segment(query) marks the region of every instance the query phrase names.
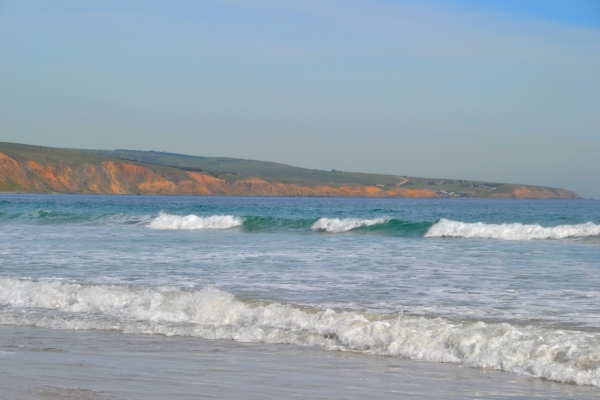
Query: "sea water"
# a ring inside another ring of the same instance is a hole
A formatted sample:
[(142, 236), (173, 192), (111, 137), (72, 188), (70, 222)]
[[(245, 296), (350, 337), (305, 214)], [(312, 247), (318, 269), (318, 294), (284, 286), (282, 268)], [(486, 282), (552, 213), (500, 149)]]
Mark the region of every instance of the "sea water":
[(600, 201), (506, 200), (274, 198), (39, 195), (1, 195), (0, 200), (0, 324), (11, 327), (28, 326), (62, 330), (74, 330), (226, 340), (253, 343), (312, 346), (323, 351), (341, 351), (503, 371), (561, 382), (600, 386)]

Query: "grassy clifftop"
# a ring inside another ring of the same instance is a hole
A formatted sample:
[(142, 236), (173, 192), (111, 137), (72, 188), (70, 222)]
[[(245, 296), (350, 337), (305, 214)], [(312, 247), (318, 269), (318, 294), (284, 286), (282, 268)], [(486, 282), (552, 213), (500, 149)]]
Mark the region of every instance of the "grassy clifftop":
[(280, 196), (406, 197), (551, 198), (580, 198), (573, 191), (535, 186), (459, 180), (421, 178), (403, 176), (305, 169), (277, 163), (230, 158), (204, 157), (153, 151), (115, 150), (84, 150), (64, 149), (0, 142), (0, 192), (151, 194)]
[(500, 183), (494, 182), (428, 178), (352, 172), (344, 172), (335, 170), (329, 171), (301, 168), (279, 163), (223, 157), (205, 157), (155, 151), (142, 151), (118, 149), (113, 151), (103, 150), (76, 150), (89, 154), (161, 165), (166, 165), (181, 169), (201, 172), (233, 182), (244, 177), (252, 176), (264, 179), (288, 182), (301, 181), (307, 184), (324, 184), (370, 185), (384, 190), (396, 187), (433, 191), (439, 197), (473, 197), (480, 198), (489, 197), (508, 198), (512, 197), (523, 198), (580, 198), (576, 193), (567, 190), (538, 186)]
[(74, 150), (87, 154), (160, 165), (170, 166), (180, 169), (206, 173), (226, 179), (235, 180), (237, 175), (259, 177), (265, 179), (284, 180), (297, 180), (310, 182), (354, 184), (377, 184), (382, 182), (396, 184), (403, 182), (404, 178), (398, 176), (386, 175), (309, 169), (271, 162), (223, 157), (205, 157), (153, 151), (117, 150), (112, 151), (102, 150)]

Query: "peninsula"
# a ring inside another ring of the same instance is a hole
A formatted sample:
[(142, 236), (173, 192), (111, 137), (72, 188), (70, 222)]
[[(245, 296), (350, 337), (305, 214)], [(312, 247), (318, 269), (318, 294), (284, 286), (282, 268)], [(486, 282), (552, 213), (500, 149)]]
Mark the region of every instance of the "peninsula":
[(33, 193), (116, 194), (246, 196), (315, 196), (338, 197), (455, 197), (478, 198), (543, 198), (576, 199), (581, 198), (573, 191), (539, 186), (449, 179), (420, 178), (404, 176), (306, 169), (277, 163), (233, 158), (193, 156), (166, 152), (126, 150), (95, 150), (65, 149), (0, 142), (0, 192)]

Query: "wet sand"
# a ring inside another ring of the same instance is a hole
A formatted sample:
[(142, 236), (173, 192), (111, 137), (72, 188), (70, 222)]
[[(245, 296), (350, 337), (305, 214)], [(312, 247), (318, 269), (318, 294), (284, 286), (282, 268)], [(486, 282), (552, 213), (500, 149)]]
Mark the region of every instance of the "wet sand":
[(389, 357), (381, 357), (286, 345), (252, 344), (194, 338), (139, 335), (100, 331), (76, 331), (0, 326), (0, 399), (186, 399), (195, 398), (258, 399), (295, 398), (332, 399), (436, 398), (441, 399), (474, 398), (598, 398), (600, 388), (559, 383), (496, 371), (477, 370), (453, 365), (418, 362)]

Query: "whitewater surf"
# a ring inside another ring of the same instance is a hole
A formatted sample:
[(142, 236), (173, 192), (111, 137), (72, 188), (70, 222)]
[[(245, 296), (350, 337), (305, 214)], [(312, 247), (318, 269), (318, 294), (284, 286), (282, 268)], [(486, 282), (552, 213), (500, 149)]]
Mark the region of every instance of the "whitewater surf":
[(563, 202), (406, 200), (396, 199), (248, 198), (205, 198), (191, 197), (6, 195), (0, 198), (0, 325), (7, 327), (34, 327), (63, 331), (117, 332), (130, 335), (154, 335), (316, 348), (323, 352), (340, 351), (502, 371), (559, 382), (600, 386), (600, 278), (597, 273), (600, 257), (600, 210), (596, 202), (574, 202), (566, 209)]

